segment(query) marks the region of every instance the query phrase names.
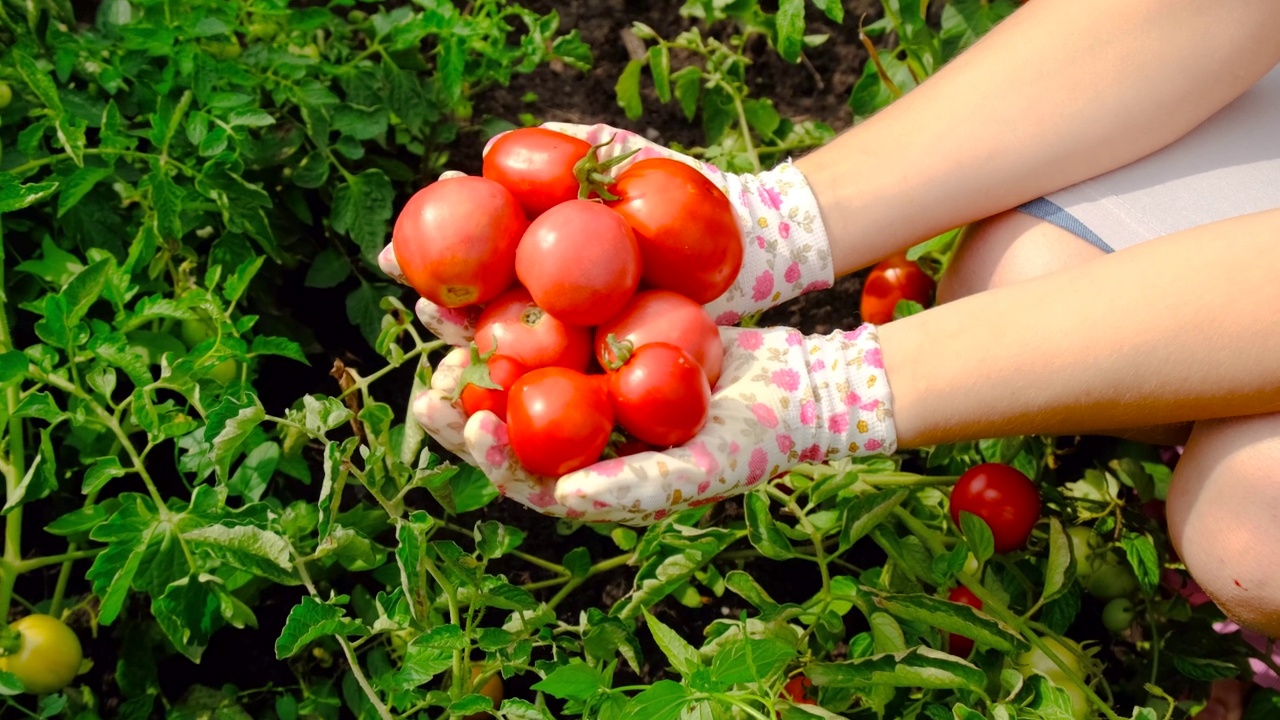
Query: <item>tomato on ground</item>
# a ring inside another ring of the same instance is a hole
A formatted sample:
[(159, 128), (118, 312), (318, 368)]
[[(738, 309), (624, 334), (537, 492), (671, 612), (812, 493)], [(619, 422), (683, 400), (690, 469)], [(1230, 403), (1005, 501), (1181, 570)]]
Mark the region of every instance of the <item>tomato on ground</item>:
[(612, 335), (622, 341), (629, 341), (636, 349), (652, 342), (665, 342), (684, 349), (702, 368), (712, 388), (719, 378), (723, 364), (724, 348), (715, 322), (699, 303), (670, 290), (645, 290), (635, 294), (623, 309), (598, 327), (595, 334), (595, 355), (601, 366), (606, 366), (609, 353), (608, 337)]
[[(521, 362), (505, 355), (493, 354), (476, 364), (469, 365), (463, 372), (460, 381), (458, 396), (465, 414), (470, 416), (482, 410), (493, 412), (499, 418), (505, 420), (510, 389), (516, 380), (528, 372), (528, 368)], [(473, 346), (473, 363), (482, 358)]]
[(614, 421), (606, 384), (599, 379), (567, 368), (547, 367), (531, 371), (517, 380), (510, 390), (508, 401), (507, 428), (511, 448), (524, 468), (537, 475), (557, 477), (597, 462), (611, 437)]
[(640, 247), (645, 285), (675, 291), (703, 305), (717, 298), (733, 284), (741, 268), (743, 257), (743, 242), (729, 201), (717, 186), (697, 170), (679, 161), (665, 158), (651, 158), (638, 161), (620, 174), (608, 191), (617, 197), (606, 204), (624, 217), (634, 231)]
[(621, 215), (598, 203), (585, 200), (571, 200), (548, 210), (532, 222), (520, 241), (515, 264), (517, 277), (539, 306), (565, 323), (584, 326), (597, 325), (618, 312), (634, 294), (640, 282), (641, 270), (640, 251), (634, 234)]
[[(962, 585), (957, 585), (948, 594), (949, 601), (968, 605), (981, 611), (983, 605), (982, 601), (967, 588)], [(966, 658), (973, 651), (974, 641), (970, 638), (954, 633), (950, 633), (948, 641), (951, 654)]]
[(517, 287), (505, 292), (487, 305), (477, 321), (474, 341), (481, 356), (500, 354), (518, 361), (529, 369), (556, 366), (585, 371), (591, 359), (591, 331), (585, 327), (567, 325), (546, 312), (535, 303), (527, 290)]
[[(634, 349), (628, 356), (620, 357), (605, 366), (613, 371), (609, 374), (609, 393), (617, 423), (636, 439), (655, 446), (669, 447), (683, 444), (694, 437), (706, 423), (710, 404), (710, 388), (703, 370), (689, 354), (677, 346), (666, 343), (650, 343)], [(613, 370), (613, 362), (622, 362), (619, 368)]]
[(1013, 467), (998, 463), (986, 463), (972, 467), (961, 476), (952, 490), (950, 501), (950, 515), (959, 528), (962, 512), (970, 512), (984, 520), (991, 530), (994, 540), (995, 551), (1002, 553), (1010, 552), (1023, 546), (1040, 516), (1041, 501), (1037, 488), (1027, 476)]
[(0, 658), (0, 669), (16, 675), (23, 683), (28, 693), (41, 694), (56, 692), (71, 683), (78, 674), (83, 656), (81, 644), (75, 633), (59, 619), (43, 614), (31, 614), (11, 623), (9, 627), (20, 635), (20, 644), (14, 653)]
[(894, 310), (900, 300), (909, 300), (924, 304), (930, 302), (936, 283), (916, 262), (909, 260), (904, 251), (882, 261), (873, 267), (864, 282), (861, 298), (860, 316), (865, 323), (884, 324), (894, 319)]
[(499, 136), (488, 149), (484, 157), (482, 175), (506, 187), (517, 199), (529, 218), (533, 219), (557, 204), (578, 198), (580, 185), (574, 166), (588, 155), (591, 146), (585, 141), (547, 128), (519, 128)]
[(434, 182), (412, 196), (396, 219), (392, 240), (397, 261), (406, 281), (422, 296), (442, 307), (455, 308), (485, 302), (499, 295), (514, 283), (517, 246), (528, 225), (524, 212), (512, 194), (496, 182), (481, 177), (463, 176)]

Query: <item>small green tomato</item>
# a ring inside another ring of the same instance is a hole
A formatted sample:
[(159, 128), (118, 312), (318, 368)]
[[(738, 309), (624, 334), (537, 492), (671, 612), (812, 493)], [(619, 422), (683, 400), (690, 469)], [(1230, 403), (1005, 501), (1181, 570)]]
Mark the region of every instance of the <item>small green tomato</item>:
[(1102, 611), (1102, 623), (1111, 633), (1121, 633), (1128, 629), (1132, 626), (1135, 616), (1135, 606), (1128, 598), (1120, 597), (1109, 601)]
[(0, 109), (3, 109), (10, 105), (13, 97), (13, 91), (9, 84), (0, 81)]

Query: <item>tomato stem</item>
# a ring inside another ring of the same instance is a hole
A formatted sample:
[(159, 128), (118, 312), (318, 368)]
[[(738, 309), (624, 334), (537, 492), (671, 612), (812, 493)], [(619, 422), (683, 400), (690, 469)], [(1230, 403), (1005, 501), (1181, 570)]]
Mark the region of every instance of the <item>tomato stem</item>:
[(633, 343), (628, 340), (618, 340), (615, 334), (610, 333), (606, 340), (608, 350), (604, 365), (607, 370), (614, 371), (621, 369), (634, 354), (635, 350)]
[(580, 184), (578, 199), (589, 199), (593, 193), (606, 201), (618, 200), (617, 196), (608, 191), (608, 187), (613, 181), (610, 171), (639, 152), (639, 148), (603, 161), (599, 160), (599, 149), (612, 143), (617, 135), (612, 135), (607, 139), (591, 147), (585, 156), (574, 165), (574, 174)]

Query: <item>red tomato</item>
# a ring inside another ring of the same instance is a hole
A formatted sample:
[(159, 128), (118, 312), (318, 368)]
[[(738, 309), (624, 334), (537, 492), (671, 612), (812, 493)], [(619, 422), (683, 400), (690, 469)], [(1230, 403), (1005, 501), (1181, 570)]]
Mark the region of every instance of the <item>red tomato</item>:
[(784, 695), (795, 704), (807, 704), (812, 705), (816, 704), (809, 696), (812, 686), (811, 682), (805, 675), (798, 675), (789, 679), (784, 688)]
[[(948, 601), (965, 604), (980, 610), (983, 606), (982, 601), (967, 588), (962, 585), (958, 585), (949, 592)], [(970, 638), (952, 633), (949, 637), (949, 647), (951, 654), (963, 657), (967, 657), (971, 653), (975, 642)]]
[(482, 175), (501, 184), (514, 195), (531, 220), (555, 205), (578, 197), (580, 184), (575, 174), (575, 165), (589, 153), (590, 145), (583, 140), (544, 128), (522, 128), (504, 134), (494, 141), (484, 156)]
[(465, 413), (470, 416), (482, 410), (488, 410), (505, 421), (507, 408), (509, 390), (517, 379), (529, 371), (523, 363), (509, 357), (495, 354), (490, 356), (474, 374), (469, 366), (464, 372), (461, 381), (459, 398)]
[(909, 300), (924, 304), (929, 302), (935, 287), (935, 281), (913, 261), (908, 260), (905, 252), (896, 254), (874, 266), (864, 282), (861, 299), (861, 316), (864, 323), (883, 324), (893, 320), (895, 308), (900, 300)]
[(703, 370), (689, 354), (677, 346), (666, 343), (650, 343), (637, 348), (621, 367), (609, 375), (609, 392), (618, 424), (636, 439), (655, 446), (666, 447), (680, 445), (693, 438), (706, 422), (710, 403), (710, 388)]
[(564, 322), (573, 325), (597, 325), (620, 311), (637, 289), (641, 274), (640, 253), (634, 234), (620, 215), (599, 203), (585, 200), (572, 200), (561, 204), (542, 214), (529, 227), (522, 238), (516, 256), (516, 275), (540, 307)]
[(486, 356), (496, 351), (521, 363), (530, 369), (551, 366), (559, 366), (585, 372), (591, 356), (591, 333), (586, 327), (568, 326), (545, 312), (534, 302), (527, 290), (517, 287), (506, 292), (487, 305), (477, 322), (475, 342), (480, 354)]
[(538, 475), (557, 477), (597, 462), (610, 439), (614, 422), (606, 386), (596, 378), (565, 368), (549, 367), (531, 371), (517, 380), (510, 390), (507, 419), (510, 445), (517, 458), (528, 471)]
[(950, 515), (958, 527), (962, 511), (973, 513), (984, 520), (993, 532), (995, 552), (1003, 553), (1013, 551), (1023, 546), (1040, 516), (1041, 500), (1037, 488), (1025, 474), (1007, 465), (996, 463), (987, 463), (972, 467), (961, 476), (952, 490), (950, 501)]
[(517, 246), (528, 225), (524, 212), (510, 192), (497, 183), (480, 177), (464, 176), (435, 182), (413, 195), (397, 217), (392, 238), (396, 258), (407, 282), (422, 296), (443, 307), (455, 308), (488, 301), (506, 290), (514, 281)]
[(609, 191), (618, 197), (607, 204), (623, 216), (635, 232), (640, 247), (645, 283), (650, 286), (673, 290), (704, 305), (722, 295), (733, 283), (742, 267), (743, 243), (729, 201), (719, 189), (699, 171), (678, 161), (664, 158), (651, 158), (637, 162), (622, 173)]
[(620, 312), (600, 325), (595, 332), (595, 351), (597, 359), (603, 367), (610, 356), (607, 339), (611, 334), (621, 341), (627, 341), (637, 348), (653, 342), (667, 342), (683, 349), (703, 368), (709, 383), (713, 388), (719, 377), (723, 365), (724, 348), (715, 322), (700, 304), (682, 295), (668, 290), (645, 290), (637, 293)]

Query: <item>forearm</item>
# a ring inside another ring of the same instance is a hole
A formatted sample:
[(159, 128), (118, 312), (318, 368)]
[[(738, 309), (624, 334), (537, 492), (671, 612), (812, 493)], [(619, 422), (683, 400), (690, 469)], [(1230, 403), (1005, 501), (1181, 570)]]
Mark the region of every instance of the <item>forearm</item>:
[(1280, 285), (1274, 278), (1280, 263), (1280, 212), (1276, 210), (1204, 226), (1153, 241), (1063, 271), (974, 295), (880, 327), (885, 368), (892, 391), (899, 443), (906, 448), (952, 441), (1022, 434), (1065, 434), (1280, 411)]
[(1268, 0), (1037, 0), (1024, 7), (931, 79), (876, 116), (798, 162), (818, 198), (831, 243), (837, 275), (850, 272), (929, 237), (1119, 167), (1170, 144), (1244, 92), (1280, 60), (1280, 3)]

